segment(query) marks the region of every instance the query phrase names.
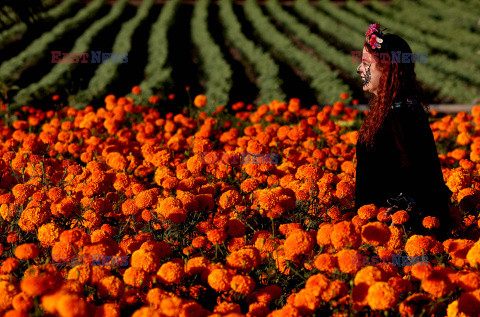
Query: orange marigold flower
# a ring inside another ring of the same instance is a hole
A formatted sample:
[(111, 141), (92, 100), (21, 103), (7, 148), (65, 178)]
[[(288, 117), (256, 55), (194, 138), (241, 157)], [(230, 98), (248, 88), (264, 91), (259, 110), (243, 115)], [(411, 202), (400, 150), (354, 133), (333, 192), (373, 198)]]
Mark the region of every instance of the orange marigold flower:
[(139, 209), (143, 209), (151, 207), (157, 204), (158, 200), (158, 197), (153, 190), (147, 190), (141, 192), (136, 196), (135, 200), (135, 204)]
[(231, 289), (231, 285), (230, 284), (232, 279), (232, 275), (230, 274), (228, 270), (224, 269), (213, 269), (208, 276), (208, 283), (215, 291), (220, 292), (225, 292)]
[(125, 270), (125, 271), (123, 275), (123, 279), (126, 284), (135, 287), (140, 287), (145, 284), (146, 284), (149, 278), (148, 273), (143, 270), (144, 269), (134, 267), (130, 267)]
[(36, 245), (32, 243), (26, 243), (20, 245), (16, 247), (15, 252), (15, 256), (19, 259), (23, 260), (28, 259), (34, 259), (38, 257), (40, 253), (40, 250), (37, 245)]
[(198, 108), (202, 108), (206, 106), (208, 101), (206, 96), (202, 94), (198, 95), (197, 95), (194, 100), (194, 105)]
[(293, 306), (299, 309), (302, 315), (310, 315), (316, 310), (320, 307), (321, 299), (313, 292), (309, 288), (305, 288), (296, 293), (294, 297)]
[(388, 248), (393, 250), (397, 250), (402, 249), (403, 243), (403, 236), (404, 232), (399, 228), (395, 226), (391, 226), (389, 227), (390, 231), (390, 238), (388, 242), (384, 245)]
[(140, 212), (140, 210), (137, 206), (134, 199), (127, 199), (126, 201), (122, 203), (121, 208), (122, 213), (127, 216), (132, 215), (134, 215)]
[(357, 232), (361, 232), (361, 228), (368, 223), (368, 220), (362, 219), (357, 215), (353, 217), (351, 221), (352, 221), (353, 225), (354, 225)]
[(380, 208), (379, 213), (377, 215), (377, 220), (383, 222), (387, 222), (391, 221), (392, 217), (390, 214), (387, 214), (387, 208)]
[(433, 304), (433, 301), (430, 295), (424, 293), (420, 294), (421, 293), (416, 293), (409, 296), (400, 304), (399, 308), (399, 312), (402, 317), (415, 316), (413, 315), (419, 314), (422, 309), (426, 311), (428, 315), (432, 314), (435, 307)]
[(81, 284), (85, 284), (90, 280), (91, 276), (91, 266), (84, 264), (80, 265), (78, 265), (69, 270), (67, 277), (67, 279), (71, 279), (79, 281)]
[(140, 94), (141, 92), (141, 88), (138, 86), (134, 86), (132, 89), (132, 93), (136, 95)]
[(5, 259), (0, 267), (0, 274), (9, 274), (17, 269), (20, 265), (20, 263), (18, 259), (11, 257)]
[(409, 256), (420, 256), (429, 253), (435, 254), (443, 251), (443, 247), (440, 243), (429, 236), (413, 235), (407, 241), (405, 246), (405, 250)]
[(0, 281), (0, 310), (4, 311), (9, 309), (12, 306), (12, 302), (15, 296), (19, 293), (18, 289), (15, 284), (11, 283), (8, 281)]
[(220, 244), (224, 242), (226, 240), (227, 236), (226, 230), (223, 228), (221, 229), (216, 229), (208, 230), (207, 233), (207, 239), (213, 244)]
[(370, 205), (365, 205), (359, 208), (357, 212), (359, 217), (362, 219), (368, 220), (377, 216), (379, 210), (378, 209), (374, 204), (368, 204)]
[(374, 283), (382, 281), (385, 282), (387, 281), (387, 275), (381, 268), (373, 266), (366, 266), (362, 268), (356, 273), (354, 281), (354, 285), (358, 285), (362, 283), (364, 283), (369, 286), (374, 284)]
[(226, 223), (226, 230), (227, 234), (233, 237), (240, 237), (244, 236), (246, 231), (245, 224), (241, 221), (237, 219), (233, 218), (234, 219), (229, 219)]
[(202, 169), (204, 164), (203, 157), (197, 154), (195, 154), (195, 155), (189, 158), (187, 162), (187, 168), (192, 174), (196, 174), (201, 172)]
[(21, 292), (14, 297), (12, 301), (12, 305), (15, 310), (21, 312), (25, 313), (29, 311), (32, 307), (33, 309), (34, 303), (33, 298), (22, 292)]
[[(120, 309), (120, 305), (116, 303), (106, 303), (97, 307), (95, 314), (95, 317), (120, 317), (121, 313)], [(150, 315), (148, 316), (152, 316), (154, 315)]]
[(337, 253), (337, 259), (339, 268), (342, 272), (350, 274), (355, 273), (360, 269), (362, 265), (362, 260), (361, 262), (362, 257), (360, 253), (358, 251), (350, 249), (344, 249)]
[(394, 307), (398, 300), (398, 294), (394, 288), (386, 282), (377, 282), (369, 287), (367, 297), (367, 301), (369, 306), (374, 310), (386, 310), (390, 309)]
[(32, 185), (26, 184), (16, 184), (12, 189), (12, 193), (15, 197), (17, 204), (23, 204), (27, 202), (28, 198), (32, 196), (35, 190), (35, 189)]
[(235, 251), (228, 255), (226, 259), (226, 263), (229, 267), (246, 272), (250, 271), (251, 269), (256, 267), (260, 264), (261, 260), (260, 253), (256, 248), (245, 248)]
[(385, 243), (390, 239), (390, 231), (388, 226), (384, 223), (376, 221), (378, 222), (372, 222), (367, 224), (362, 227), (361, 234), (362, 240), (366, 243), (375, 246), (383, 245)]
[(125, 289), (124, 283), (121, 279), (117, 277), (112, 275), (112, 276), (105, 277), (98, 282), (97, 287), (98, 295), (103, 298), (117, 299), (123, 296)]
[[(480, 290), (474, 290), (476, 291), (463, 293), (458, 300), (457, 315), (455, 316), (474, 316), (478, 314), (478, 308), (480, 304)], [(450, 305), (448, 310), (450, 311)]]
[(83, 299), (77, 295), (69, 294), (62, 294), (55, 306), (57, 311), (60, 316), (86, 316), (91, 315), (94, 311), (92, 306)]
[(229, 190), (225, 192), (221, 195), (221, 196), (218, 203), (221, 208), (225, 209), (238, 205), (242, 202), (242, 198), (238, 191), (234, 190)]
[(421, 286), (423, 290), (436, 298), (442, 297), (451, 292), (454, 288), (453, 284), (450, 281), (448, 277), (444, 274), (440, 272), (435, 271), (426, 278), (422, 280)]
[(403, 224), (408, 221), (409, 217), (409, 215), (407, 211), (403, 210), (399, 210), (392, 215), (392, 222), (395, 224), (399, 225)]
[(477, 241), (470, 249), (467, 254), (466, 256), (466, 260), (467, 260), (471, 267), (475, 268), (479, 266), (480, 264), (480, 242)]
[(314, 266), (319, 270), (324, 272), (333, 273), (337, 267), (337, 258), (333, 255), (327, 253), (323, 253), (323, 254), (318, 255), (314, 262)]
[(116, 152), (111, 152), (106, 156), (105, 161), (108, 166), (115, 170), (121, 171), (126, 169), (128, 166), (128, 162), (126, 158), (120, 153)]
[(419, 262), (412, 266), (411, 271), (412, 276), (420, 280), (422, 280), (428, 278), (433, 272), (433, 268), (430, 263), (425, 264), (424, 262)]
[(249, 303), (258, 302), (265, 303), (269, 303), (278, 298), (282, 295), (282, 288), (277, 285), (273, 284), (265, 287), (253, 293), (247, 298), (247, 302)]
[(238, 275), (234, 275), (230, 283), (231, 288), (236, 292), (242, 294), (247, 295), (251, 293), (255, 288), (256, 284), (254, 280), (250, 276)]
[(228, 315), (233, 317), (238, 315), (242, 316), (244, 316), (240, 314), (241, 312), (241, 308), (239, 304), (226, 301), (223, 301), (214, 307), (214, 313), (224, 316)]
[(161, 282), (168, 285), (171, 284), (180, 284), (185, 276), (185, 269), (183, 264), (176, 262), (170, 261), (163, 264), (158, 271), (157, 274), (159, 277)]
[(457, 282), (458, 286), (460, 286), (464, 291), (469, 292), (474, 291), (478, 289), (480, 289), (480, 276), (478, 273), (474, 272), (469, 272), (469, 273), (462, 275)]
[(428, 216), (423, 218), (422, 224), (425, 228), (430, 229), (435, 228), (439, 228), (440, 224), (440, 222), (437, 217)]
[(139, 249), (132, 253), (131, 262), (131, 266), (140, 268), (149, 273), (154, 272), (158, 270), (160, 266), (160, 259), (157, 254), (152, 251), (148, 251), (143, 249)]
[(243, 192), (248, 193), (250, 193), (256, 189), (259, 185), (260, 184), (258, 180), (254, 178), (248, 178), (242, 182), (240, 188)]
[(319, 273), (309, 277), (305, 285), (305, 289), (309, 289), (312, 293), (318, 296), (324, 292), (328, 287), (330, 281), (324, 274), (320, 273)]
[(350, 221), (341, 221), (343, 222), (336, 223), (333, 227), (333, 231), (331, 234), (331, 241), (335, 249), (339, 250), (345, 247), (349, 246), (353, 248), (359, 248), (361, 241), (361, 236), (356, 232), (355, 227)]
[(190, 275), (199, 274), (200, 274), (206, 269), (207, 269), (209, 264), (210, 264), (209, 260), (204, 257), (192, 257), (194, 258), (189, 259), (186, 265), (185, 272)]
[(284, 248), (286, 256), (292, 258), (298, 255), (310, 253), (313, 249), (314, 245), (314, 240), (311, 234), (301, 229), (297, 229), (292, 232), (287, 238), (284, 244)]

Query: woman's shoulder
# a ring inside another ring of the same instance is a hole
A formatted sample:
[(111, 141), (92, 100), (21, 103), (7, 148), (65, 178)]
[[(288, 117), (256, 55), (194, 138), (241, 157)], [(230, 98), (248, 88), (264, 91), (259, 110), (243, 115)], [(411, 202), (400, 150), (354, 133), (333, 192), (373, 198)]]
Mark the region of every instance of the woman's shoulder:
[(398, 111), (401, 110), (412, 110), (416, 111), (421, 110), (425, 112), (425, 111), (421, 103), (415, 99), (411, 98), (406, 98), (408, 99), (402, 99), (404, 100), (394, 102), (390, 109)]

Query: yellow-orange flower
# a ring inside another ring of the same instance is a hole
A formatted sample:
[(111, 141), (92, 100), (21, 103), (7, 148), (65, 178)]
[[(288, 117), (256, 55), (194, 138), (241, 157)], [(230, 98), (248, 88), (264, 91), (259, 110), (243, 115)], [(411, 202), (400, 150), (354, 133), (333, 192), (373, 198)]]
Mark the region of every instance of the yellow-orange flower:
[(375, 217), (378, 213), (379, 210), (378, 209), (374, 204), (368, 204), (370, 205), (365, 205), (359, 208), (357, 212), (359, 217), (362, 219), (368, 220)]
[(194, 100), (194, 105), (198, 108), (202, 108), (206, 106), (207, 102), (208, 101), (206, 96), (202, 94), (198, 95), (197, 95)]
[(251, 293), (255, 288), (256, 284), (254, 280), (249, 276), (239, 275), (234, 275), (230, 283), (231, 288), (236, 292), (242, 294), (247, 295)]
[(375, 246), (383, 245), (385, 243), (390, 239), (390, 235), (391, 233), (388, 226), (385, 223), (376, 221), (377, 222), (372, 222), (367, 224), (362, 227), (361, 234), (362, 240), (366, 243)]
[(409, 215), (407, 211), (403, 210), (399, 210), (392, 215), (392, 222), (395, 224), (400, 225), (405, 223), (409, 219)]
[(398, 295), (394, 288), (386, 282), (376, 282), (368, 288), (367, 301), (369, 306), (374, 310), (387, 310), (392, 308), (397, 303), (398, 299)]
[(225, 292), (231, 289), (231, 285), (232, 275), (225, 269), (213, 269), (208, 276), (208, 283), (215, 291), (220, 292)]
[(38, 257), (40, 253), (40, 250), (35, 244), (31, 243), (26, 243), (20, 245), (16, 247), (15, 252), (15, 256), (19, 259), (25, 260), (26, 259), (34, 259)]
[(360, 253), (358, 251), (350, 249), (344, 249), (337, 253), (337, 259), (339, 268), (342, 272), (350, 274), (356, 273), (361, 267), (362, 265), (362, 257)]
[(292, 232), (287, 238), (284, 244), (285, 255), (292, 258), (298, 255), (304, 254), (308, 254), (313, 249), (314, 245), (314, 240), (311, 234), (301, 229), (297, 229)]
[(161, 282), (168, 285), (171, 284), (180, 284), (186, 275), (185, 273), (185, 269), (183, 264), (176, 262), (170, 261), (163, 264), (158, 271), (157, 274), (159, 277)]

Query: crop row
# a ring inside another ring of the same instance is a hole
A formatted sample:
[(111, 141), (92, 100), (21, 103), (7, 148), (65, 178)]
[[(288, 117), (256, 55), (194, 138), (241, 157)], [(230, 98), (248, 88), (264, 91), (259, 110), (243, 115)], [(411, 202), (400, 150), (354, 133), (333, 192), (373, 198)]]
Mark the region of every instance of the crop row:
[[(14, 102), (20, 104), (28, 104), (35, 98), (41, 99), (54, 93), (56, 89), (56, 86), (62, 86), (67, 84), (71, 79), (72, 70), (79, 64), (74, 62), (64, 61), (56, 64), (50, 72), (40, 80), (19, 91), (14, 98)], [(95, 22), (77, 39), (73, 47), (69, 56), (78, 53), (88, 52), (92, 42), (96, 35), (104, 29), (118, 20), (128, 3), (128, 0), (119, 0), (112, 8), (108, 14)]]
[[(360, 84), (360, 80), (356, 71), (356, 67), (352, 63), (352, 58), (350, 54), (343, 53), (331, 45), (321, 37), (311, 32), (307, 25), (301, 23), (293, 16), (283, 10), (279, 0), (271, 0), (267, 2), (266, 7), (270, 14), (292, 34), (315, 51), (322, 59), (335, 66), (352, 77), (358, 79)], [(306, 11), (312, 8), (305, 7)]]
[[(102, 97), (108, 87), (118, 75), (118, 68), (121, 63), (113, 62), (102, 62), (96, 70), (94, 75), (90, 80), (87, 89), (84, 90), (75, 95), (70, 97), (74, 104), (78, 107), (84, 106), (89, 102), (95, 99)], [(111, 54), (114, 56), (129, 54), (132, 48), (132, 38), (135, 31), (147, 18), (155, 0), (145, 0), (138, 8), (135, 16), (126, 22), (123, 23), (121, 28), (115, 39)]]
[(169, 44), (167, 38), (168, 31), (174, 21), (177, 10), (180, 4), (180, 0), (173, 0), (166, 3), (156, 21), (152, 26), (148, 44), (148, 49), (149, 55), (147, 64), (145, 68), (145, 78), (139, 85), (144, 95), (148, 97), (152, 95), (157, 91), (162, 90), (171, 78), (172, 68), (168, 66), (168, 62)]
[[(465, 4), (461, 1), (451, 0), (439, 1), (437, 0), (429, 1), (420, 0), (419, 3), (426, 9), (430, 11), (431, 16), (443, 19), (448, 20), (456, 25), (456, 29), (461, 28), (471, 30), (476, 29), (477, 32), (480, 31), (480, 27), (478, 24), (478, 18), (480, 14), (480, 10), (477, 2), (477, 6), (473, 0), (470, 4)], [(407, 0), (411, 4), (415, 2)]]
[[(67, 14), (72, 10), (73, 4), (77, 3), (77, 0), (66, 0), (55, 6), (47, 11), (40, 14), (38, 19), (41, 21), (56, 20)], [(4, 30), (0, 34), (0, 47), (5, 47), (6, 45), (11, 43), (24, 34), (27, 30), (27, 26), (24, 22), (20, 22), (10, 26), (10, 27)]]
[(347, 92), (351, 97), (351, 92), (348, 86), (344, 84), (338, 76), (338, 71), (329, 69), (329, 66), (322, 61), (316, 59), (306, 52), (293, 46), (289, 38), (277, 30), (274, 25), (269, 22), (268, 18), (262, 12), (258, 2), (247, 0), (244, 6), (245, 13), (247, 18), (252, 24), (263, 41), (272, 47), (272, 51), (280, 58), (295, 65), (307, 76), (310, 81), (310, 85), (315, 91), (320, 102), (325, 104), (333, 102), (343, 92)]
[(227, 104), (232, 84), (232, 70), (230, 66), (224, 59), (220, 48), (215, 42), (208, 30), (208, 7), (210, 2), (207, 0), (199, 0), (195, 5), (193, 16), (191, 22), (191, 32), (192, 40), (196, 47), (202, 64), (202, 70), (206, 79), (205, 85), (207, 98), (215, 105), (223, 105)]
[(5, 62), (0, 65), (0, 82), (6, 82), (12, 80), (14, 75), (20, 76), (21, 71), (27, 67), (36, 63), (47, 53), (49, 45), (63, 36), (68, 32), (78, 27), (93, 16), (100, 8), (103, 4), (105, 0), (94, 0), (87, 6), (82, 9), (73, 17), (64, 20), (58, 24), (50, 31), (45, 33), (39, 38), (34, 41), (24, 50), (18, 55)]
[(279, 78), (279, 67), (274, 60), (271, 55), (246, 37), (242, 32), (241, 25), (236, 16), (232, 6), (233, 0), (219, 0), (219, 15), (224, 27), (224, 33), (227, 39), (236, 49), (240, 50), (243, 55), (253, 67), (257, 76), (256, 84), (259, 90), (258, 102), (262, 104), (266, 103), (272, 100), (284, 100), (286, 97), (281, 88), (282, 81)]

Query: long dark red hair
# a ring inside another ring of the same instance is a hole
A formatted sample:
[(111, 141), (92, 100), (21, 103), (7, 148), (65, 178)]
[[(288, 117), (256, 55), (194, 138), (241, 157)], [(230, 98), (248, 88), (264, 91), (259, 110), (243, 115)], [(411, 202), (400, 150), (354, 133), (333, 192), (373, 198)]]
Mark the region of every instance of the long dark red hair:
[(399, 36), (394, 34), (384, 34), (383, 39), (382, 50), (373, 50), (366, 40), (364, 46), (368, 52), (372, 54), (377, 53), (388, 53), (381, 58), (380, 54), (375, 59), (381, 70), (381, 75), (376, 97), (375, 95), (369, 100), (370, 110), (363, 123), (359, 131), (358, 141), (368, 146), (372, 146), (377, 132), (383, 123), (387, 114), (394, 102), (404, 100), (408, 98), (413, 98), (423, 106), (426, 111), (428, 110), (428, 105), (425, 101), (423, 90), (419, 82), (417, 81), (413, 62), (407, 63), (402, 63), (400, 58), (400, 62), (392, 62), (392, 51), (404, 53), (412, 53), (411, 49), (407, 42)]

